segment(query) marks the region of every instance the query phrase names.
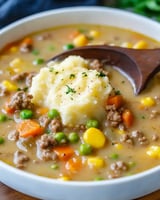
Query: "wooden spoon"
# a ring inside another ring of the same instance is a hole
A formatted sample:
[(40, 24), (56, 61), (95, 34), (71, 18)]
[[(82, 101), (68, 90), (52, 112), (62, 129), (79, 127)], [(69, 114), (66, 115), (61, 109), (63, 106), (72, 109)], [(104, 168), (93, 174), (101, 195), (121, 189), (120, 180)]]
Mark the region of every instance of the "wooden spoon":
[(96, 45), (92, 46), (88, 46), (77, 48), (71, 49), (73, 50), (66, 51), (52, 58), (51, 60), (62, 60), (69, 56), (70, 55), (78, 55), (86, 59), (94, 59), (103, 60), (105, 64), (107, 64), (111, 65), (116, 69), (118, 70), (128, 78), (132, 85), (134, 90), (135, 95), (138, 95), (146, 86), (148, 82), (160, 69), (160, 49), (143, 49), (139, 50), (119, 47), (115, 46), (101, 45)]

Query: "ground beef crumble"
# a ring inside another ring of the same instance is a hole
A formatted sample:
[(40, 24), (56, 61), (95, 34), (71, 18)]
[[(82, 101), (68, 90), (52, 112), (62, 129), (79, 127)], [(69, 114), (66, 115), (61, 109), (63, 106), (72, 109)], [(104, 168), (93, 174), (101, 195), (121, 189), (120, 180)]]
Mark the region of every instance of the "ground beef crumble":
[(113, 163), (110, 165), (110, 168), (111, 172), (108, 176), (109, 179), (121, 177), (125, 171), (126, 172), (128, 169), (128, 167), (126, 163), (122, 161), (118, 161)]
[(25, 93), (27, 92), (21, 91), (19, 91), (15, 93), (12, 97), (9, 103), (8, 102), (8, 107), (10, 107), (10, 108), (15, 110), (28, 109), (33, 109), (34, 105), (31, 101), (32, 97), (32, 95)]
[(16, 165), (17, 168), (24, 168), (26, 164), (26, 162), (30, 161), (29, 160), (29, 157), (27, 156), (22, 152), (18, 150), (18, 152), (17, 150), (14, 154), (14, 160), (13, 160), (15, 165)]

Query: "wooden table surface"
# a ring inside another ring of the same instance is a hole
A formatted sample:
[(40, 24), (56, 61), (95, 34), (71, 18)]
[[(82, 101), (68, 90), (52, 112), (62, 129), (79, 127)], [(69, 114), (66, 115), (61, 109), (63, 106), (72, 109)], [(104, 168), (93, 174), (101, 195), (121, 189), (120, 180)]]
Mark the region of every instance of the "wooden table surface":
[[(31, 197), (28, 196), (18, 192), (12, 189), (11, 189), (3, 184), (1, 182), (0, 185), (0, 200), (38, 200), (38, 199)], [(142, 197), (136, 200), (160, 200), (160, 190), (144, 197)]]

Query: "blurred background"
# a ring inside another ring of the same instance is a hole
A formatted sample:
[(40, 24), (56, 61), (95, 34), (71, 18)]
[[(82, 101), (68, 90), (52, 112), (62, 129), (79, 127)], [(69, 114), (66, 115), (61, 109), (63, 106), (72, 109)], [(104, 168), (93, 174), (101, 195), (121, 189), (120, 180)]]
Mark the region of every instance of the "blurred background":
[(125, 9), (129, 11), (137, 13), (151, 18), (154, 20), (160, 21), (160, 0), (0, 0), (0, 28), (1, 28), (19, 19), (32, 14), (48, 10), (59, 8), (75, 6), (100, 6), (115, 7), (121, 9)]

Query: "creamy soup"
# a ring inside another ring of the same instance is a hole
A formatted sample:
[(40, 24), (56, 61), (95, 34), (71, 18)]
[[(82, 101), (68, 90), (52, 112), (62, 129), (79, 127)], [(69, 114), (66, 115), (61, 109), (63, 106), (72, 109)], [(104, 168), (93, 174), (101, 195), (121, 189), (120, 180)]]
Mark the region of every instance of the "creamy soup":
[(33, 173), (42, 176), (63, 180), (96, 181), (117, 178), (132, 175), (146, 170), (160, 164), (160, 94), (159, 90), (160, 80), (160, 74), (156, 74), (142, 93), (137, 96), (134, 95), (133, 89), (129, 81), (122, 75), (110, 66), (105, 66), (101, 61), (94, 59), (90, 60), (86, 60), (78, 56), (70, 56), (60, 63), (50, 62), (50, 58), (59, 53), (77, 47), (96, 44), (106, 44), (138, 49), (149, 48), (156, 48), (160, 46), (158, 42), (138, 33), (113, 27), (80, 24), (78, 25), (69, 25), (34, 33), (10, 44), (1, 50), (0, 55), (0, 130), (0, 159), (8, 164), (25, 171)]

